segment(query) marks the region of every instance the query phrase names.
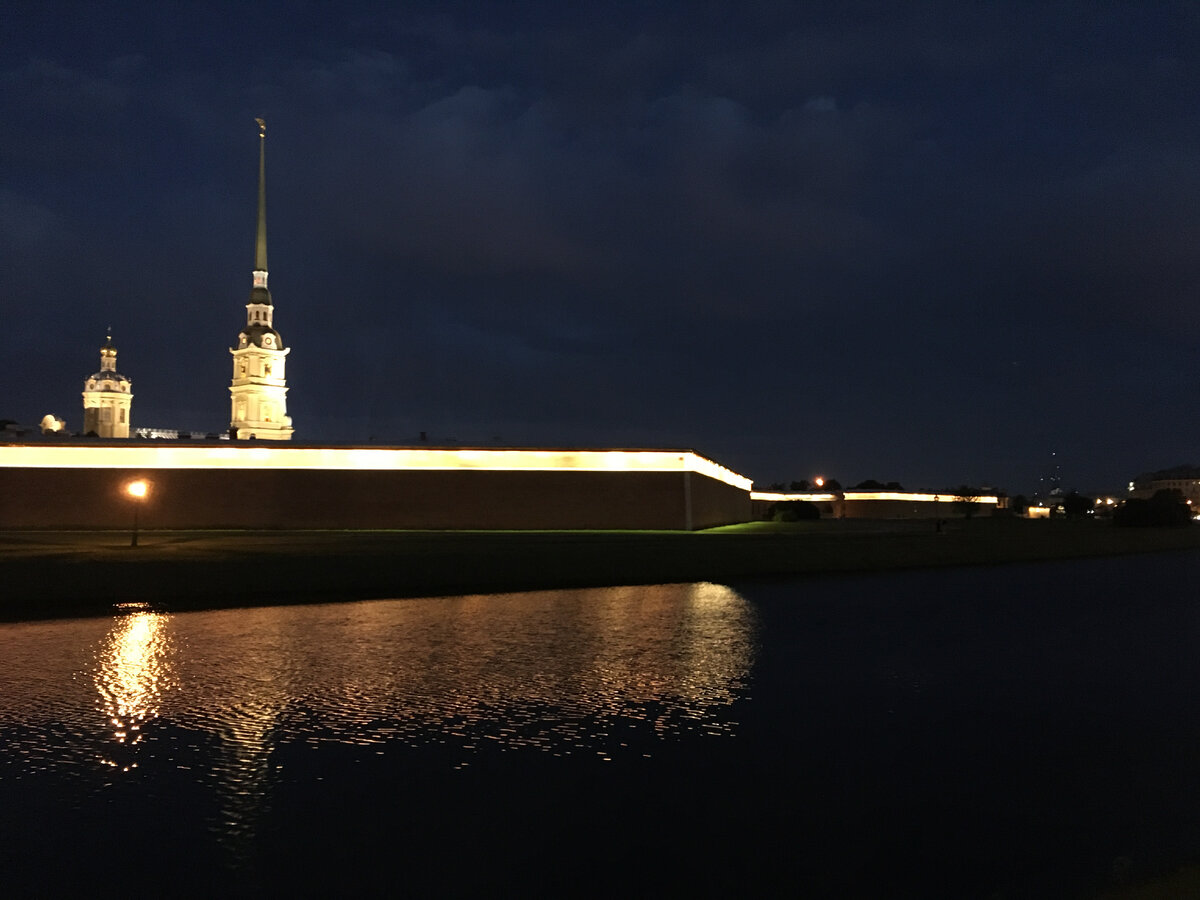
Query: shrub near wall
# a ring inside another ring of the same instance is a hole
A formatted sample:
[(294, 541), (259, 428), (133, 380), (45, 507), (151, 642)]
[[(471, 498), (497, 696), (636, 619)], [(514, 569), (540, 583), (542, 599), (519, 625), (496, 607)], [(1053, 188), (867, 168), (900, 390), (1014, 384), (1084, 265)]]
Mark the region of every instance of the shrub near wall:
[(820, 511), (816, 504), (809, 501), (787, 501), (776, 503), (773, 507), (770, 517), (772, 521), (789, 522), (818, 520), (820, 516)]
[(1168, 489), (1158, 491), (1153, 497), (1147, 500), (1133, 498), (1129, 499), (1113, 513), (1114, 523), (1119, 526), (1150, 527), (1182, 527), (1191, 524), (1191, 508), (1178, 490)]

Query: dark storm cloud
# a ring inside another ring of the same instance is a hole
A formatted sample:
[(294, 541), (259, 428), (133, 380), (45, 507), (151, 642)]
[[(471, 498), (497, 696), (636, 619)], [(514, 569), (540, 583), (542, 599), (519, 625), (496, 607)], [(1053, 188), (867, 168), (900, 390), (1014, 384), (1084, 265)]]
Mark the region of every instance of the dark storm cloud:
[[(238, 329), (250, 265), (256, 115), (267, 116), (270, 255), (279, 326), (294, 351), (289, 364), (292, 412), (305, 440), (408, 440), (418, 432), (475, 441), (689, 444), (763, 481), (828, 471), (844, 479), (879, 477), (936, 485), (975, 479), (1028, 488), (1053, 449), (1083, 487), (1113, 487), (1133, 471), (1192, 459), (1198, 433), (1182, 414), (1194, 394), (1200, 126), (1192, 98), (1197, 80), (1197, 15), (1186, 6), (844, 3), (826, 11), (762, 4), (610, 4), (581, 11), (558, 4), (360, 4), (337, 14), (322, 5), (223, 4), (66, 11), (18, 5), (13, 45), (1, 70), (0, 220), (10, 356), (20, 371), (41, 372), (1, 418), (68, 414), (107, 324), (116, 327), (139, 422), (219, 430), (226, 415), (227, 347)], [(53, 366), (31, 296), (57, 308)]]

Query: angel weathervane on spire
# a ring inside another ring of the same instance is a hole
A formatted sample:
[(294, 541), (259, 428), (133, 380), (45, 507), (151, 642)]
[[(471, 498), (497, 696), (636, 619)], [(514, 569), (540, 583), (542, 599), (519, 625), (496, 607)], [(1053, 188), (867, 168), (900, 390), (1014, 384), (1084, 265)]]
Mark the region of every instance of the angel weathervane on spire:
[(260, 118), (256, 118), (255, 120), (259, 126), (260, 130), (260, 138), (265, 138), (266, 124), (264, 119)]

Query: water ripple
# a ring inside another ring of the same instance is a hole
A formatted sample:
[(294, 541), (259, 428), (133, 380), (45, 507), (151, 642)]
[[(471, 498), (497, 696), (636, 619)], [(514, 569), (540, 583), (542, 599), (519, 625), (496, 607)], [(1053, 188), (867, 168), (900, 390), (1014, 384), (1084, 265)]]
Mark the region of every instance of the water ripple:
[(479, 755), (496, 752), (540, 752), (564, 756), (584, 754), (608, 761), (620, 755), (647, 755), (646, 745), (690, 736), (727, 737), (737, 730), (730, 706), (746, 693), (756, 639), (752, 609), (738, 594), (720, 585), (694, 584), (228, 610), (169, 615), (138, 607), (109, 619), (0, 625), (0, 750), (0, 780), (104, 771), (100, 784), (164, 773), (218, 786), (222, 834), (254, 831), (255, 812), (277, 775), (271, 753), (280, 743), (358, 747), (380, 754), (440, 745), (449, 767), (464, 767)]

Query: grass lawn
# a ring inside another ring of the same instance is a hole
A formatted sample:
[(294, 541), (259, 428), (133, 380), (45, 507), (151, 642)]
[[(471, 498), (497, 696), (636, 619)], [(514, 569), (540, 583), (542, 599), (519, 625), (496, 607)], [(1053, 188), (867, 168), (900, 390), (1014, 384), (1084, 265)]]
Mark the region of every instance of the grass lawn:
[(399, 596), (418, 596), (627, 584), (741, 580), (839, 572), (994, 563), (1200, 548), (1200, 527), (1172, 529), (1120, 529), (1106, 522), (1033, 521), (998, 518), (950, 521), (941, 532), (925, 520), (830, 520), (794, 523), (749, 523), (697, 532), (647, 531), (436, 532), (423, 531), (141, 532), (138, 547), (130, 547), (129, 532), (0, 532), (0, 577), (4, 586), (0, 618), (108, 612), (114, 602), (147, 601), (174, 608)]

